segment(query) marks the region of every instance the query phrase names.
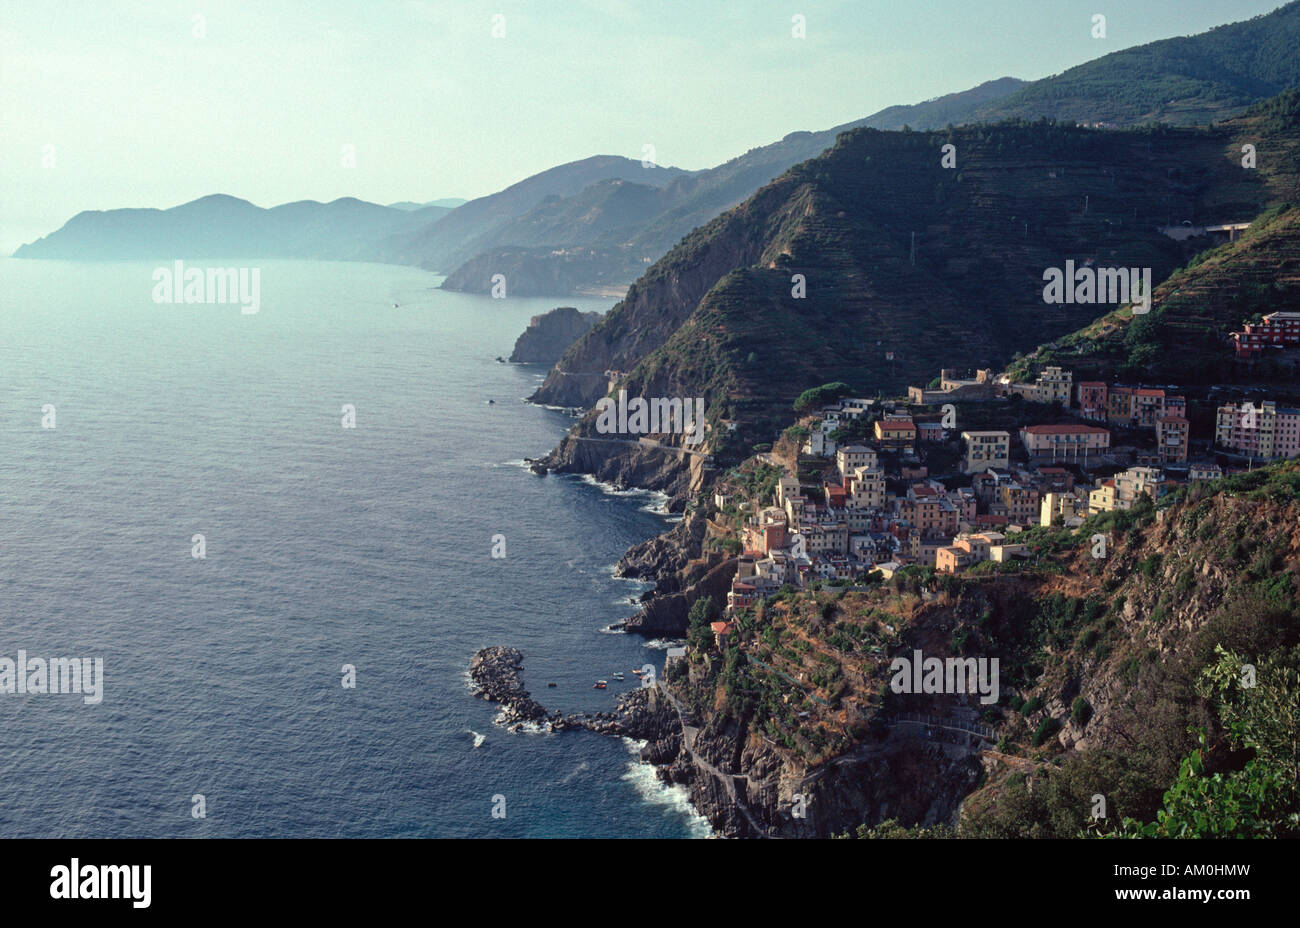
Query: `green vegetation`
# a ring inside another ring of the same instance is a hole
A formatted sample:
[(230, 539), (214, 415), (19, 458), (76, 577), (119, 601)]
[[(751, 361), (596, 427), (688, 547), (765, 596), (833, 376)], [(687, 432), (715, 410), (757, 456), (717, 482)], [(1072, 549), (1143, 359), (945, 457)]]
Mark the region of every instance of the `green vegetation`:
[[(1236, 359), (1226, 338), (1247, 319), (1280, 309), (1293, 309), (1300, 304), (1300, 279), (1294, 274), (1278, 274), (1281, 268), (1300, 267), (1300, 208), (1283, 202), (1254, 216), (1251, 227), (1236, 241), (1205, 250), (1155, 289), (1153, 310), (1136, 316), (1126, 308), (1117, 310), (1056, 341), (1056, 352), (1065, 352), (1077, 379), (1091, 379), (1166, 382), (1199, 385), (1227, 382), (1293, 384), (1295, 375), (1292, 369), (1271, 356), (1247, 363)], [(1043, 349), (1016, 365), (1020, 375), (1049, 362), (1050, 351)], [(1295, 185), (1300, 164), (1293, 164), (1286, 176), (1287, 189)], [(1300, 144), (1290, 142), (1291, 157), (1300, 162)], [(1299, 107), (1292, 116), (1300, 123)]]
[(1213, 747), (1202, 730), (1197, 737), (1198, 747), (1181, 762), (1178, 778), (1164, 796), (1163, 806), (1149, 824), (1127, 817), (1108, 837), (1300, 837), (1300, 673), (1300, 652), (1271, 656), (1254, 677), (1255, 669), (1238, 655), (1218, 647), (1219, 661), (1204, 671), (1196, 691), (1214, 703), (1229, 746), (1250, 756), (1244, 763), (1229, 763), (1216, 769), (1209, 756)]
[(1116, 125), (1157, 119), (1175, 122), (1206, 122), (1232, 114), (1264, 94), (1274, 94), (1300, 84), (1300, 68), (1294, 50), (1300, 39), (1300, 9), (1290, 4), (1270, 14), (1220, 27), (1196, 36), (1169, 39), (1114, 52), (1034, 83), (977, 111), (977, 118), (1021, 116), (1030, 118), (1050, 114), (1067, 121), (1105, 121)]
[(1071, 711), (1071, 717), (1074, 722), (1079, 725), (1085, 725), (1092, 715), (1092, 708), (1086, 699), (1081, 696), (1076, 698), (1072, 704)]
[(794, 404), (794, 411), (801, 413), (817, 409), (831, 402), (848, 395), (852, 392), (848, 384), (841, 382), (833, 382), (806, 390), (797, 398)]
[(931, 826), (902, 826), (896, 819), (889, 819), (874, 826), (859, 825), (855, 832), (835, 836), (842, 839), (862, 839), (866, 840), (879, 839), (950, 839), (956, 837), (955, 831), (949, 826), (942, 824)]

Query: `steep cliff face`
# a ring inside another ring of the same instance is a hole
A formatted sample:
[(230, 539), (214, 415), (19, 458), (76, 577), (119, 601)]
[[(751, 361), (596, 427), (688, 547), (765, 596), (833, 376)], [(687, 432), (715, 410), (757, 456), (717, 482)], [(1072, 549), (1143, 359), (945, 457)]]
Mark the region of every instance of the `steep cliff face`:
[(609, 391), (609, 371), (628, 372), (648, 353), (662, 345), (694, 310), (704, 294), (732, 269), (747, 266), (758, 260), (766, 246), (764, 217), (778, 208), (792, 184), (785, 178), (758, 192), (752, 199), (687, 236), (672, 252), (673, 260), (661, 260), (630, 288), (625, 298), (597, 326), (567, 352), (532, 399), (549, 405), (589, 406)]
[(540, 460), (543, 465), (553, 472), (591, 474), (597, 479), (621, 489), (637, 488), (667, 493), (669, 511), (679, 512), (712, 472), (708, 459), (701, 454), (686, 453), (667, 443), (660, 445), (629, 438), (610, 438), (596, 433), (589, 420), (585, 427), (581, 424), (548, 455)]
[(529, 326), (517, 339), (509, 361), (519, 363), (555, 363), (572, 344), (592, 327), (602, 316), (596, 312), (581, 312), (573, 307), (558, 307), (549, 312), (533, 319)]
[(696, 600), (703, 598), (711, 599), (716, 603), (724, 603), (737, 569), (737, 560), (715, 557), (693, 563), (679, 573), (673, 586), (677, 589), (663, 589), (661, 584), (647, 598), (641, 611), (626, 622), (626, 630), (649, 636), (682, 636), (687, 632), (689, 611)]
[[(900, 574), (886, 584), (859, 591), (827, 590), (779, 596), (735, 617), (727, 642), (718, 649), (708, 628), (687, 628), (690, 651), (655, 686), (622, 697), (615, 712), (559, 716), (536, 704), (523, 687), (519, 652), (494, 647), (475, 656), (471, 673), (483, 696), (503, 704), (502, 724), (534, 721), (558, 732), (579, 728), (646, 740), (642, 755), (668, 781), (687, 786), (693, 804), (723, 836), (827, 837), (893, 819), (905, 826), (946, 824), (982, 836), (1075, 836), (1088, 825), (1093, 794), (1106, 796), (1113, 816), (1149, 817), (1191, 741), (1188, 724), (1208, 726), (1214, 741), (1216, 720), (1187, 684), (1223, 645), (1262, 664), (1273, 655), (1300, 654), (1300, 464), (1292, 462), (1183, 492), (1161, 511), (1149, 506), (1100, 518), (1077, 532), (1046, 530), (1027, 536), (1034, 559), (1004, 575), (986, 572), (964, 578)], [(918, 649), (932, 657), (997, 657), (1001, 662), (1001, 690), (990, 704), (971, 694), (893, 693), (893, 659)], [(676, 572), (684, 589), (728, 574), (733, 562), (695, 558)], [(1024, 822), (1025, 795), (1057, 803), (1038, 821)], [(1108, 558), (1091, 557), (1093, 533), (1112, 541)], [(677, 546), (686, 551), (700, 528), (678, 528)], [(649, 548), (631, 558), (640, 570), (654, 570)]]
[(883, 730), (880, 739), (821, 767), (811, 768), (740, 725), (713, 716), (701, 730), (687, 724), (670, 760), (662, 752), (646, 758), (660, 762), (664, 780), (689, 787), (691, 802), (720, 834), (731, 837), (825, 838), (848, 832), (864, 821), (880, 822), (891, 818), (925, 825), (948, 824), (955, 820), (962, 798), (978, 784), (981, 775), (978, 749), (962, 735), (950, 740), (934, 740), (912, 725)]

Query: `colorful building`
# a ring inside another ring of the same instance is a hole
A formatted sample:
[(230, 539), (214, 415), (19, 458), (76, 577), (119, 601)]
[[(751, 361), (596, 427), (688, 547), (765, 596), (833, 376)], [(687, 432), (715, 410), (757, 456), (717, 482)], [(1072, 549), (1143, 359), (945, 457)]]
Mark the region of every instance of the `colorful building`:
[(1183, 462), (1187, 460), (1190, 423), (1185, 417), (1174, 415), (1164, 415), (1156, 421), (1157, 452), (1161, 464)]
[(1280, 311), (1264, 315), (1262, 323), (1245, 324), (1242, 331), (1233, 333), (1234, 349), (1237, 356), (1241, 358), (1251, 358), (1259, 356), (1265, 348), (1284, 348), (1300, 346), (1300, 312)]
[(1066, 459), (1075, 460), (1103, 452), (1110, 447), (1110, 432), (1104, 428), (1074, 424), (1034, 425), (1024, 427), (1020, 433), (1021, 439), (1031, 457), (1050, 456), (1052, 460)]
[(1106, 382), (1096, 381), (1084, 381), (1077, 384), (1077, 403), (1082, 418), (1097, 421), (1106, 421), (1108, 412), (1108, 388)]
[(968, 474), (982, 472), (990, 468), (1006, 469), (1009, 465), (1010, 433), (1003, 431), (963, 431), (960, 436), (967, 446), (961, 471)]

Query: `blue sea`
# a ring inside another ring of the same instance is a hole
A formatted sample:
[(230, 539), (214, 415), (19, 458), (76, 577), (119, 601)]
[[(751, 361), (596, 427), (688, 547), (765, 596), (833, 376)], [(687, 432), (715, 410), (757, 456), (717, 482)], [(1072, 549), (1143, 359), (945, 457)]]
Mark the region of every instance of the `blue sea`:
[[(475, 649), (498, 643), (523, 649), (528, 687), (546, 705), (568, 711), (611, 708), (621, 689), (611, 674), (662, 661), (663, 651), (640, 638), (602, 630), (635, 611), (627, 601), (645, 586), (612, 578), (613, 565), (629, 546), (666, 529), (666, 519), (649, 493), (616, 494), (580, 477), (534, 476), (521, 463), (554, 447), (571, 421), (565, 413), (524, 403), (545, 370), (498, 363), (533, 316), (561, 303), (605, 311), (612, 300), (491, 298), (437, 291), (438, 277), (410, 268), (343, 263), (260, 262), (261, 311), (244, 315), (237, 304), (155, 304), (151, 271), (166, 262), (81, 263), (0, 259), (0, 656), (103, 658), (103, 699), (95, 706), (72, 694), (0, 694), (0, 837), (693, 837), (710, 833), (679, 790), (661, 786), (628, 742), (587, 733), (511, 734), (493, 724), (497, 708), (470, 695), (466, 670)], [(506, 557), (491, 557), (495, 535), (504, 535)], [(356, 667), (356, 688), (342, 686), (346, 664)], [(341, 426), (346, 404), (355, 407), (355, 429)], [(202, 534), (206, 557), (194, 558), (194, 535)]]

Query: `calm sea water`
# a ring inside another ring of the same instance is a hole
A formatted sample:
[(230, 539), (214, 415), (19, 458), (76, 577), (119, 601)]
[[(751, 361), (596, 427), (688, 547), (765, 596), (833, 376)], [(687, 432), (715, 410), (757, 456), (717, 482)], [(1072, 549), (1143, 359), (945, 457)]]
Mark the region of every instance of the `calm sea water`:
[[(475, 649), (500, 642), (525, 651), (528, 687), (545, 703), (564, 710), (610, 708), (620, 688), (592, 691), (591, 681), (663, 659), (643, 639), (600, 631), (632, 611), (625, 601), (644, 587), (611, 578), (612, 566), (628, 546), (665, 528), (651, 496), (612, 494), (577, 478), (534, 477), (519, 462), (552, 448), (570, 422), (564, 414), (523, 404), (543, 371), (498, 363), (531, 316), (555, 306), (554, 300), (498, 299), (438, 292), (434, 275), (397, 267), (300, 262), (261, 262), (261, 311), (243, 316), (236, 305), (156, 305), (151, 301), (153, 263), (88, 264), (0, 259), (0, 656), (103, 657), (103, 703), (91, 706), (75, 695), (0, 695), (0, 836), (698, 836), (709, 831), (676, 791), (663, 789), (623, 741), (582, 733), (512, 735), (493, 725), (495, 707), (468, 695), (466, 665)], [(343, 664), (356, 665), (356, 689), (341, 686)], [(195, 532), (206, 538), (206, 559), (190, 556)], [(341, 427), (343, 404), (356, 408), (356, 429)], [(44, 405), (55, 406), (56, 429), (40, 427)], [(490, 557), (496, 534), (505, 535), (506, 558)], [(192, 817), (194, 795), (205, 797), (207, 818)], [(568, 300), (584, 309), (608, 309), (610, 301)], [(505, 819), (492, 818), (493, 796), (505, 797)]]

